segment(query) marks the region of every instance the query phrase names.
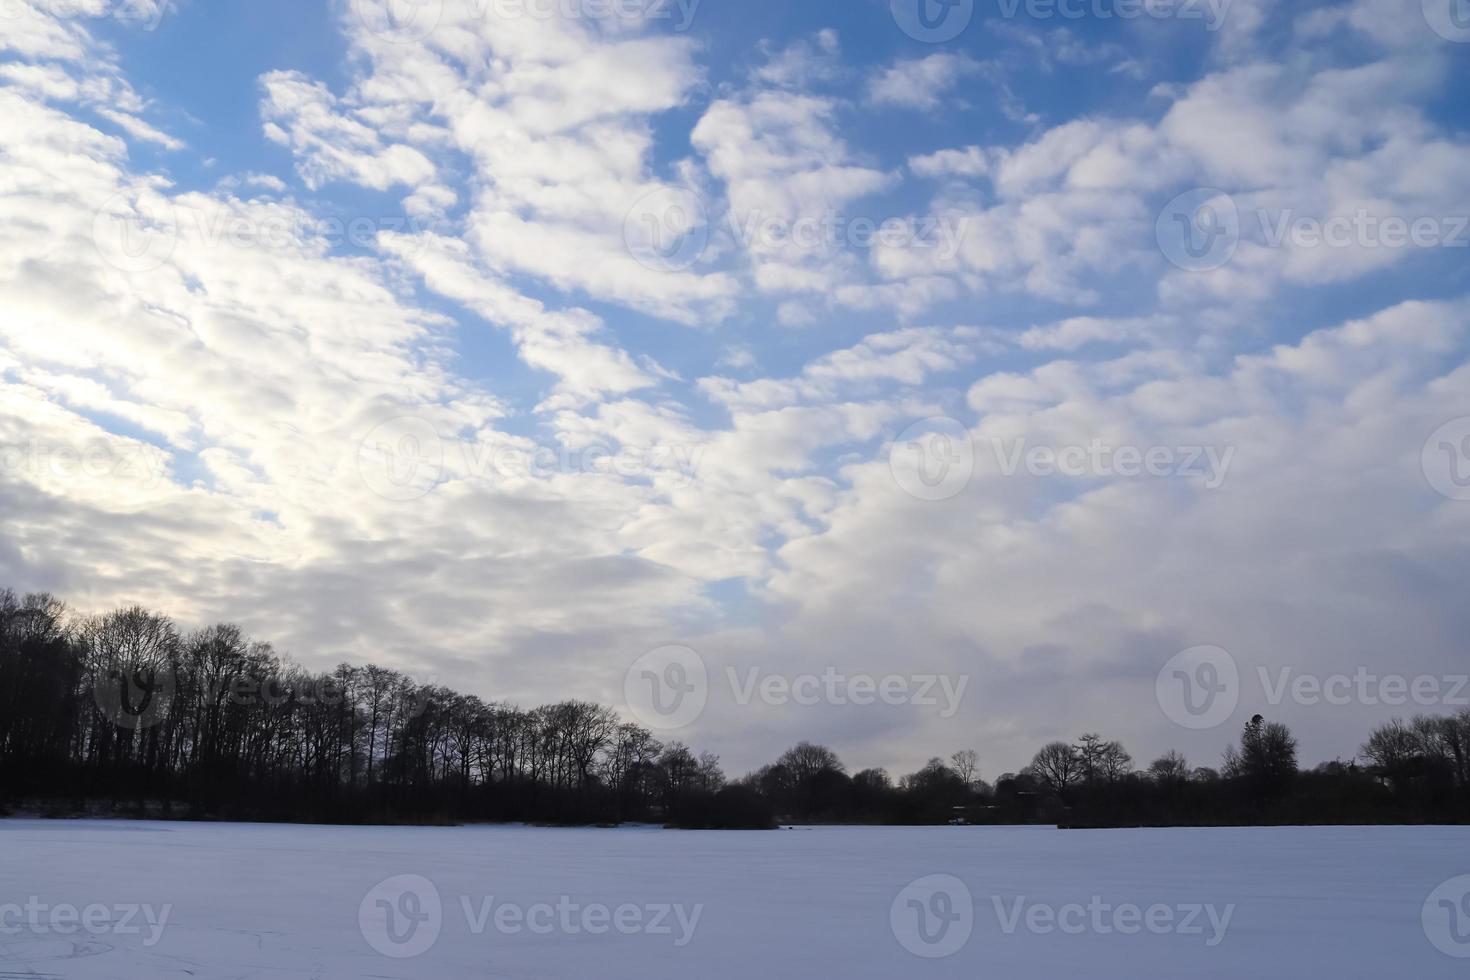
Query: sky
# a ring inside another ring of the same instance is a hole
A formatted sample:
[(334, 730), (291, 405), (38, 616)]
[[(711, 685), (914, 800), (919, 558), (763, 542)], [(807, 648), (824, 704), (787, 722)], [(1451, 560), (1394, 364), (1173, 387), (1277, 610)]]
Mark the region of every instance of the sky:
[(881, 765), (898, 774), (965, 747), (979, 750), (983, 777), (1021, 768), (1042, 743), (1091, 731), (1123, 741), (1141, 765), (1172, 747), (1209, 766), (1254, 712), (1292, 726), (1306, 764), (1353, 755), (1374, 723), (1469, 706), (1470, 566), (1470, 101), (1470, 5), (1463, 0), (855, 0), (798, 4), (760, 0), (0, 0), (0, 586), (56, 592), (84, 614), (141, 602), (191, 628), (231, 620), (310, 668), (374, 662), (492, 700), (595, 699), (747, 771), (803, 738), (831, 745), (853, 769)]

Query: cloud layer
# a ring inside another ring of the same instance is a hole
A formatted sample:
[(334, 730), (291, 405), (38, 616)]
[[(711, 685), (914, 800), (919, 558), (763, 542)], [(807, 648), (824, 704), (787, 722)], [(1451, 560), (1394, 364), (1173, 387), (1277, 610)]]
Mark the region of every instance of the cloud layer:
[[(770, 36), (738, 53), (645, 7), (618, 17), (507, 17), (471, 0), (432, 4), (433, 22), (407, 22), (375, 0), (336, 9), (340, 65), (266, 63), (235, 85), (258, 103), (257, 144), (283, 166), (202, 164), (201, 130), (128, 71), (147, 55), (147, 24), (196, 29), (187, 8), (140, 21), (24, 0), (0, 25), (0, 472), (0, 583), (60, 592), (91, 608), (143, 601), (192, 624), (233, 619), (313, 666), (371, 659), (496, 698), (621, 700), (627, 665), (661, 643), (694, 647), (718, 683), (688, 737), (721, 749), (731, 772), (763, 761), (800, 737), (827, 742), (855, 763), (908, 768), (961, 747), (979, 747), (987, 776), (1023, 765), (1040, 742), (1098, 729), (1146, 759), (1174, 745), (1211, 765), (1233, 726), (1202, 732), (1174, 726), (1154, 701), (1157, 670), (1180, 649), (1210, 643), (1230, 650), (1247, 678), (1236, 723), (1263, 709), (1297, 729), (1308, 761), (1346, 754), (1390, 706), (1269, 704), (1256, 669), (1439, 676), (1463, 671), (1470, 504), (1454, 496), (1470, 460), (1445, 424), (1470, 416), (1466, 285), (1467, 135), (1440, 95), (1463, 74), (1463, 46), (1370, 0), (1300, 11), (1271, 1), (1236, 2), (1220, 29), (1152, 23), (1109, 34), (1014, 20), (999, 25), (1000, 51), (911, 43), (894, 24), (838, 23), (812, 36)], [(958, 707), (740, 704), (721, 678), (754, 668), (765, 674), (938, 675), (967, 681)], [(1084, 102), (1046, 96), (1060, 77), (1130, 96)], [(1167, 62), (1156, 31), (1198, 47), (1192, 65)], [(1210, 208), (1170, 222), (1172, 204), (1200, 188)]]

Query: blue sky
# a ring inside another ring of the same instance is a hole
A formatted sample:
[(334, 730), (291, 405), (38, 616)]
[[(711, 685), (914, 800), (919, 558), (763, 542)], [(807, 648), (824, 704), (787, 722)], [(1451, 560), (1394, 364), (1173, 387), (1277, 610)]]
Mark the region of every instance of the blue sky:
[[(1158, 120), (1170, 103), (1153, 91), (1160, 83), (1188, 83), (1219, 65), (1217, 38), (1230, 25), (1231, 2), (1191, 7), (1178, 17), (1120, 14), (1117, 3), (1096, 0), (1064, 6), (1051, 16), (1027, 16), (1027, 9), (1051, 10), (1046, 4), (1023, 4), (1012, 17), (998, 0), (980, 4), (957, 37), (935, 45), (905, 35), (888, 5), (877, 2), (844, 5), (724, 4), (700, 0), (651, 5), (653, 30), (689, 38), (699, 46), (703, 78), (686, 102), (649, 120), (656, 136), (648, 166), (661, 175), (690, 152), (689, 131), (719, 93), (736, 88), (783, 43), (808, 44), (822, 31), (835, 32), (841, 48), (825, 81), (813, 87), (839, 99), (843, 135), (870, 166), (900, 170), (909, 157), (960, 142), (996, 145), (1021, 144), (1048, 125), (1099, 114)], [(148, 31), (125, 18), (99, 19), (97, 33), (117, 46), (130, 78), (189, 142), (192, 154), (157, 153), (157, 163), (184, 187), (210, 188), (224, 171), (248, 170), (278, 177), (326, 213), (394, 215), (394, 193), (374, 196), (352, 186), (306, 187), (295, 173), (290, 152), (260, 137), (259, 78), (272, 70), (298, 70), (339, 90), (353, 83), (348, 41), (340, 27), (340, 10), (270, 1), (242, 7), (189, 3), (170, 10)], [(966, 57), (995, 68), (1029, 118), (1012, 119), (996, 100), (994, 77), (964, 77), (944, 92), (942, 108), (917, 112), (909, 105), (867, 106), (857, 99), (867, 70), (937, 54)], [(1454, 253), (1417, 275), (1401, 269), (1352, 288), (1303, 289), (1292, 301), (1302, 314), (1295, 336), (1374, 307), (1412, 276), (1424, 293), (1455, 294), (1470, 274)], [(831, 348), (831, 332), (768, 330), (773, 304), (749, 302), (726, 322), (770, 353), (769, 365), (793, 370)], [(1332, 3), (1295, 6), (1293, 18), (1276, 17), (1251, 34), (1253, 53), (1305, 59), (1296, 27), (1313, 11), (1333, 12)], [(1419, 105), (1427, 117), (1461, 130), (1470, 111), (1454, 94), (1470, 76), (1466, 58), (1451, 58), (1440, 90)], [(988, 298), (983, 311), (988, 322), (1018, 326), (1068, 316), (1069, 305), (1010, 296)], [(852, 211), (863, 216), (922, 214), (933, 185), (908, 180), (890, 190), (864, 196)], [(1088, 311), (1128, 317), (1148, 309), (1152, 298), (1136, 278), (1116, 281)], [(585, 294), (579, 296), (637, 346), (659, 344), (660, 329)], [(696, 371), (718, 350), (717, 338), (705, 336), (666, 351)], [(885, 325), (885, 314), (845, 316), (841, 326), (853, 341)], [(964, 297), (930, 306), (933, 319), (974, 318), (974, 298)], [(467, 337), (466, 371), (481, 372), (496, 353)], [(1054, 53), (1062, 45), (1081, 52), (1071, 65)], [(1362, 42), (1348, 36), (1332, 47), (1347, 53)], [(1118, 71), (1120, 65), (1137, 63), (1138, 71)], [(534, 280), (520, 285), (538, 296)], [(1290, 333), (1261, 340), (1295, 339)]]
[[(1039, 743), (1096, 728), (1148, 757), (1176, 745), (1210, 765), (1233, 727), (1268, 701), (1260, 669), (1444, 676), (1463, 663), (1464, 614), (1446, 599), (1463, 578), (1470, 505), (1458, 498), (1469, 282), (1468, 41), (1452, 0), (1165, 3), (921, 0), (941, 39), (914, 36), (918, 2), (621, 4), (622, 20), (591, 0), (528, 10), (519, 0), (345, 0), (315, 4), (11, 0), (0, 9), (0, 97), (6, 114), (0, 344), (1, 491), (13, 530), (0, 552), (0, 582), (63, 593), (83, 612), (145, 601), (194, 626), (231, 618), (313, 666), (373, 659), (492, 698), (624, 700), (628, 665), (669, 643), (695, 651), (709, 674), (708, 708), (675, 735), (716, 748), (737, 771), (804, 737), (825, 739), (852, 761), (904, 769), (963, 746), (980, 748), (989, 775), (1023, 764)], [(965, 702), (948, 715), (924, 705), (740, 705), (724, 678), (751, 667), (770, 674), (968, 677)], [(1154, 688), (1162, 664), (1207, 644), (1239, 664), (1238, 712), (1207, 731), (1177, 723)], [(1342, 755), (1391, 707), (1267, 704), (1301, 731), (1308, 758)], [(1160, 455), (1151, 471), (1125, 473), (1118, 452)]]

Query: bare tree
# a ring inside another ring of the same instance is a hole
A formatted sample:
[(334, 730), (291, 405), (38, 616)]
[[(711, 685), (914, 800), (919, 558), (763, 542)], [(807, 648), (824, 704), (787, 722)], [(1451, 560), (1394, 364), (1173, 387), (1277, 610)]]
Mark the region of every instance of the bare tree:
[(1057, 741), (1048, 744), (1036, 753), (1029, 768), (1035, 775), (1054, 791), (1060, 794), (1079, 781), (1082, 775), (1082, 767), (1076, 748), (1065, 742)]
[(973, 786), (979, 774), (979, 753), (972, 749), (962, 749), (952, 754), (950, 758), (951, 767), (968, 788)]
[(1082, 781), (1090, 782), (1098, 778), (1101, 772), (1105, 747), (1101, 735), (1094, 733), (1084, 733), (1079, 739), (1075, 749)]
[(1150, 764), (1149, 771), (1150, 776), (1161, 785), (1177, 785), (1188, 780), (1190, 773), (1187, 759), (1177, 751), (1171, 750)]
[(778, 759), (777, 764), (788, 769), (799, 782), (807, 781), (824, 772), (844, 772), (845, 768), (836, 754), (826, 747), (803, 741), (787, 751)]
[(1110, 784), (1114, 784), (1122, 780), (1133, 772), (1133, 758), (1118, 741), (1108, 741), (1102, 745), (1098, 763), (1098, 770), (1103, 778)]

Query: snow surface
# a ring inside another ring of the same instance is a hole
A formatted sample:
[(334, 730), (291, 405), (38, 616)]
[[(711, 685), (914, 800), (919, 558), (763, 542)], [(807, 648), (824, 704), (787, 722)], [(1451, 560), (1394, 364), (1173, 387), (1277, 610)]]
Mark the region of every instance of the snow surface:
[[(1039, 828), (818, 828), (759, 833), (527, 828), (360, 828), (134, 822), (0, 820), (0, 977), (130, 980), (238, 978), (635, 978), (1096, 978), (1465, 977), (1470, 963), (1440, 950), (1470, 953), (1455, 944), (1466, 934), (1432, 922), (1425, 901), (1447, 880), (1470, 873), (1470, 828), (1318, 828), (1086, 831)], [(50, 908), (94, 906), (91, 934), (62, 916), (52, 929)], [(1125, 909), (1155, 907), (1152, 932)], [(30, 920), (6, 903), (47, 905)], [(1189, 907), (1204, 908), (1192, 927), (1180, 932)], [(1064, 919), (1070, 932), (1049, 926), (1048, 910)], [(148, 906), (124, 927), (128, 906)], [(973, 904), (973, 924), (964, 917), (965, 892)]]

